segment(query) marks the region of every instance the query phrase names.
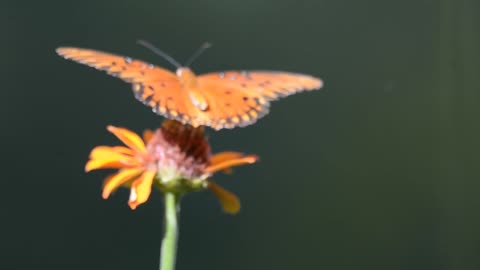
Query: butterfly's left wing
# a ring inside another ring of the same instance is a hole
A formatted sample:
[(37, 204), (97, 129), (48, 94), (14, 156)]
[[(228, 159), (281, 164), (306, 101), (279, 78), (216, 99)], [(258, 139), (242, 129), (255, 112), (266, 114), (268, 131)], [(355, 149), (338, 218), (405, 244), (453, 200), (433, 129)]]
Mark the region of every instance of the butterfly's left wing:
[(137, 99), (146, 105), (151, 107), (156, 113), (172, 119), (183, 121), (183, 116), (191, 114), (191, 108), (188, 95), (179, 81), (177, 76), (170, 71), (143, 61), (110, 53), (88, 49), (69, 47), (61, 47), (57, 49), (57, 53), (63, 57), (94, 68), (105, 71), (110, 75), (117, 77), (127, 82), (131, 83), (134, 94)]
[(216, 129), (227, 128), (233, 128), (237, 126), (245, 126), (255, 123), (255, 121), (268, 113), (269, 105), (270, 101), (296, 93), (321, 88), (323, 84), (322, 80), (311, 76), (296, 73), (269, 71), (229, 71), (225, 72), (210, 73), (198, 76), (198, 84), (202, 94), (208, 102), (209, 109), (203, 112), (202, 118), (207, 120), (201, 121)]

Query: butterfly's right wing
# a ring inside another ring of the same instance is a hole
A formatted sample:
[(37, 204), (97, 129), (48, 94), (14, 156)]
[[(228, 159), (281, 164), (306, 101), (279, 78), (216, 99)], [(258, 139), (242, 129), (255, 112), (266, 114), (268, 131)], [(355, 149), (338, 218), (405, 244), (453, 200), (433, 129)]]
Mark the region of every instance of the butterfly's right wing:
[(216, 129), (240, 127), (250, 125), (268, 113), (270, 102), (289, 95), (303, 91), (309, 91), (321, 88), (323, 84), (322, 80), (311, 76), (302, 74), (278, 71), (224, 71), (226, 72), (209, 73), (198, 76), (198, 82), (202, 90), (202, 94), (208, 102), (210, 109), (198, 115), (203, 116), (202, 123), (210, 126)]
[(189, 115), (188, 106), (185, 102), (189, 100), (187, 93), (185, 92), (176, 75), (170, 71), (148, 63), (127, 57), (117, 55), (94, 50), (69, 47), (61, 47), (56, 50), (58, 54), (66, 58), (97, 69), (105, 71), (110, 75), (117, 77), (131, 84), (136, 98), (146, 105), (151, 107), (156, 113), (172, 119), (181, 120), (183, 115)]

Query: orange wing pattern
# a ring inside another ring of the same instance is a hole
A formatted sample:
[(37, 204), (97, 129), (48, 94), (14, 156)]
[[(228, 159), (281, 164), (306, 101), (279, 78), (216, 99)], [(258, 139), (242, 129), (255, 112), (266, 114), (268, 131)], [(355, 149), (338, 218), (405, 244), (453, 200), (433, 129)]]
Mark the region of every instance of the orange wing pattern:
[(62, 47), (57, 49), (57, 53), (66, 58), (97, 69), (105, 71), (110, 75), (117, 77), (127, 82), (131, 83), (135, 97), (146, 105), (152, 107), (153, 111), (164, 116), (172, 119), (181, 120), (180, 115), (187, 115), (191, 114), (188, 105), (189, 100), (186, 92), (175, 74), (170, 71), (148, 63), (139, 60), (135, 60), (131, 58), (93, 50), (67, 47)]
[(268, 113), (270, 101), (293, 94), (298, 92), (312, 90), (321, 88), (323, 83), (320, 79), (305, 75), (285, 72), (265, 71), (228, 71), (226, 72), (211, 73), (198, 76), (198, 84), (202, 94), (205, 96), (209, 104), (209, 110), (201, 113), (206, 115), (201, 118), (208, 119), (212, 127), (216, 129), (227, 128), (232, 128), (238, 126), (246, 126), (255, 123), (255, 121)]
[(233, 128), (237, 126), (246, 126), (254, 123), (260, 118), (268, 113), (270, 102), (279, 98), (302, 91), (322, 88), (322, 81), (314, 77), (295, 73), (268, 71), (232, 71), (212, 73), (196, 76), (187, 68), (178, 69), (177, 74), (148, 63), (126, 57), (98, 51), (78, 48), (63, 47), (57, 49), (58, 54), (68, 59), (105, 71), (109, 74), (132, 84), (135, 97), (142, 102), (152, 108), (155, 113), (194, 126), (209, 126), (217, 130), (224, 128)]

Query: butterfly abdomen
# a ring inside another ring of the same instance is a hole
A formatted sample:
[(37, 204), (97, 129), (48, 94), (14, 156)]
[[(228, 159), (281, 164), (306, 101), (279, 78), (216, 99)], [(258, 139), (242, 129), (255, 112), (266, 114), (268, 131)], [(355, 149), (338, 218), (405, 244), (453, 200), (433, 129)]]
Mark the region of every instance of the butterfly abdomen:
[(209, 107), (208, 101), (198, 88), (198, 84), (196, 75), (188, 68), (184, 67), (177, 69), (176, 73), (184, 89), (188, 90), (188, 94), (190, 101), (198, 110), (203, 111), (207, 111)]

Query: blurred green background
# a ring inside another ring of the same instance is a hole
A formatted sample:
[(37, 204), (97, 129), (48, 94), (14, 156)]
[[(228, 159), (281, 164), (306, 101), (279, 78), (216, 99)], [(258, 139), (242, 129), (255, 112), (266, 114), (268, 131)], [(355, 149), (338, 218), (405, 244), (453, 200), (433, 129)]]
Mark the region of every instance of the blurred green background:
[(128, 127), (138, 132), (158, 126), (162, 119), (133, 98), (129, 85), (95, 70), (63, 60), (53, 52), (57, 46), (76, 46), (108, 51), (146, 60), (170, 68), (169, 64), (134, 42), (139, 38), (147, 39), (182, 62), (205, 40), (215, 45), (191, 66), (197, 73), (233, 69), (265, 69), (301, 72), (324, 78), (325, 86), (323, 90), (297, 95), (274, 103), (270, 114), (251, 127), (208, 133), (215, 152), (228, 149), (261, 155), (261, 162), (253, 166), (238, 168), (233, 176), (219, 175), (214, 179), (239, 195), (244, 206), (237, 216), (224, 215), (211, 193), (198, 193), (188, 196), (182, 204), (180, 243), (177, 269), (480, 269), (480, 123), (480, 2), (476, 0), (419, 0), (413, 1), (339, 0), (149, 1), (104, 0), (92, 1), (25, 1), (1, 0), (0, 5), (0, 29), (3, 37), (0, 47), (1, 90), (0, 95), (2, 191), (0, 209), (0, 268), (8, 269), (157, 269), (162, 227), (162, 201), (159, 193), (154, 193), (148, 203), (133, 212), (127, 206), (128, 192), (122, 189), (106, 202), (100, 198), (102, 180), (107, 172), (83, 173), (83, 167), (89, 152), (95, 145), (119, 143), (105, 128), (108, 124)]

